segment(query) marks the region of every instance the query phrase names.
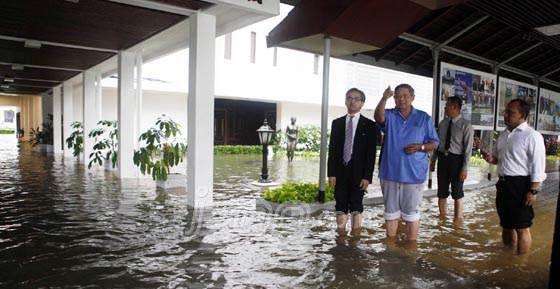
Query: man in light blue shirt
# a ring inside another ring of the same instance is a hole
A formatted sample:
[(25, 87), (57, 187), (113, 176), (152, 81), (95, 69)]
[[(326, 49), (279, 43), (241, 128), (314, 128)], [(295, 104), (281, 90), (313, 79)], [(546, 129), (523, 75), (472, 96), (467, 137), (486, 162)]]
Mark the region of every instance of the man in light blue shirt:
[[(380, 126), (385, 135), (379, 173), (384, 201), (386, 226), (388, 241), (395, 241), (399, 222), (401, 218), (407, 223), (407, 240), (412, 244), (416, 244), (420, 216), (419, 209), (422, 200), (423, 184), (426, 180), (428, 167), (428, 153), (438, 147), (439, 139), (431, 118), (426, 112), (415, 109), (412, 105), (414, 98), (414, 90), (409, 84), (401, 84), (396, 87), (394, 92), (388, 87), (384, 92), (383, 96), (375, 110), (375, 120)], [(395, 109), (385, 109), (386, 101), (394, 95)]]

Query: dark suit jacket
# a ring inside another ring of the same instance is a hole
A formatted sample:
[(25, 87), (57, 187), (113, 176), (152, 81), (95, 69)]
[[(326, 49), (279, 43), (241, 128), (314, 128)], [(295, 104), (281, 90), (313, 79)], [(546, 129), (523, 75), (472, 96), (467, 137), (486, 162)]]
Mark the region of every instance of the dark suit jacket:
[[(373, 174), (376, 156), (376, 150), (377, 138), (380, 133), (378, 128), (372, 120), (360, 114), (354, 138), (351, 162), (351, 170), (353, 182), (358, 184), (362, 179), (366, 179), (371, 183)], [(345, 137), (346, 123), (346, 115), (332, 121), (329, 145), (328, 164), (328, 176), (340, 178), (344, 176), (343, 153)]]

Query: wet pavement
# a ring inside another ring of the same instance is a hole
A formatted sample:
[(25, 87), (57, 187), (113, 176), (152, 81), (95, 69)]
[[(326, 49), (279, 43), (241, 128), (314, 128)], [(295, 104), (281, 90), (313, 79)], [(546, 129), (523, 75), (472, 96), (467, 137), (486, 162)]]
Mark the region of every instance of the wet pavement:
[[(283, 217), (255, 210), (255, 200), (259, 195), (259, 189), (249, 184), (260, 176), (260, 156), (215, 156), (215, 206), (210, 210), (188, 210), (185, 193), (180, 191), (157, 191), (153, 182), (147, 179), (121, 182), (112, 173), (99, 170), (87, 171), (72, 158), (46, 156), (2, 139), (0, 145), (0, 288), (320, 288), (546, 288), (558, 187), (557, 163), (549, 163), (549, 171), (553, 172), (535, 206), (536, 216), (533, 228), (533, 247), (530, 254), (520, 257), (502, 247), (492, 188), (467, 192), (465, 199), (465, 221), (462, 227), (455, 227), (450, 220), (442, 221), (437, 218), (437, 199), (425, 199), (422, 208), (423, 214), (417, 249), (413, 250), (400, 242), (390, 246), (384, 243), (383, 210), (381, 206), (366, 206), (364, 217), (365, 230), (360, 237), (336, 238), (334, 231), (334, 213), (327, 211), (317, 216), (302, 218)], [(280, 180), (316, 181), (318, 160), (298, 159), (290, 166), (283, 157), (271, 161), (271, 175)]]

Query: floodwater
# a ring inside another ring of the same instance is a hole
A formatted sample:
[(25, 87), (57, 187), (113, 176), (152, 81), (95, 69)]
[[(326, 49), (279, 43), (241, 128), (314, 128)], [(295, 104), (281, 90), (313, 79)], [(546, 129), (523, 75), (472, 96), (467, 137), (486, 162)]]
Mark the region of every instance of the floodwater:
[[(42, 155), (24, 146), (18, 148), (15, 142), (0, 139), (0, 288), (312, 288), (546, 288), (558, 187), (558, 173), (546, 183), (547, 190), (539, 196), (533, 230), (534, 241), (531, 253), (520, 258), (502, 247), (492, 188), (465, 194), (465, 224), (459, 229), (450, 222), (437, 219), (436, 199), (425, 199), (423, 206), (423, 215), (417, 250), (413, 250), (401, 243), (389, 246), (384, 243), (383, 207), (366, 207), (364, 224), (366, 229), (360, 237), (336, 238), (334, 231), (334, 212), (325, 212), (317, 216), (302, 218), (282, 217), (255, 210), (255, 199), (260, 191), (248, 183), (258, 179), (260, 171), (259, 156), (218, 156), (215, 160), (215, 206), (211, 211), (187, 210), (185, 193), (180, 191), (158, 192), (151, 180), (120, 182), (112, 173), (99, 170), (88, 172), (72, 159)], [(271, 162), (271, 175), (281, 179), (315, 181), (318, 164), (316, 160), (298, 159), (289, 167), (281, 157)]]

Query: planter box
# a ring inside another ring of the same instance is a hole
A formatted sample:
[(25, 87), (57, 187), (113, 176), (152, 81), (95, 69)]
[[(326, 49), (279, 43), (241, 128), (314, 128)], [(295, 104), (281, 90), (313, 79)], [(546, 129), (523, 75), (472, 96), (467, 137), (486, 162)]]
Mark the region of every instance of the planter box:
[(112, 162), (109, 160), (110, 161), (105, 160), (103, 164), (104, 169), (108, 171), (116, 171), (117, 167), (113, 168), (112, 166)]
[(47, 144), (39, 144), (33, 147), (34, 152), (35, 151), (43, 153), (52, 153), (54, 152), (54, 148), (53, 145)]
[(160, 188), (165, 190), (173, 188), (186, 188), (187, 186), (187, 179), (186, 175), (182, 174), (174, 173), (172, 173), (168, 175), (168, 179), (165, 181), (156, 181), (156, 188)]
[(283, 203), (281, 204), (268, 201), (261, 198), (256, 198), (256, 209), (260, 211), (279, 214), (279, 215), (289, 217), (307, 217), (317, 215), (326, 210), (333, 211), (335, 206), (335, 202), (334, 201), (323, 203)]

